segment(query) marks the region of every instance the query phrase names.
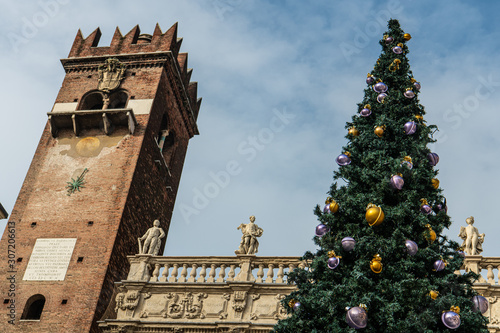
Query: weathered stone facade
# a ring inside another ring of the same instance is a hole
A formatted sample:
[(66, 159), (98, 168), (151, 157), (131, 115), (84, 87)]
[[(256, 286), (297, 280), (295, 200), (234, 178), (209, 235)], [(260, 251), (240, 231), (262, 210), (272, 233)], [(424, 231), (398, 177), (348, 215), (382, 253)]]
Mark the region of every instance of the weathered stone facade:
[(285, 273), (297, 267), (306, 267), (297, 257), (258, 257), (254, 255), (238, 255), (234, 257), (158, 257), (147, 255), (129, 256), (130, 272), (126, 280), (116, 283), (116, 293), (113, 311), (109, 310), (100, 325), (104, 332), (118, 332), (122, 328), (129, 332), (178, 332), (189, 333), (236, 332), (259, 333), (267, 332), (273, 327), (277, 320), (286, 317), (286, 311), (279, 302), (296, 287), (287, 284)]
[[(260, 257), (253, 255), (238, 255), (234, 257), (159, 257), (147, 255), (128, 256), (130, 264), (130, 273), (126, 280), (115, 283), (115, 300), (99, 324), (103, 332), (125, 332), (129, 333), (148, 332), (215, 333), (227, 332), (250, 333), (268, 333), (279, 319), (286, 317), (286, 311), (280, 304), (281, 299), (296, 288), (292, 285), (287, 285), (285, 273), (297, 267), (307, 268), (306, 263), (300, 262), (298, 257)], [(473, 271), (480, 274), (482, 269), (487, 271), (486, 280), (481, 276), (473, 287), (489, 301), (489, 308), (486, 314), (490, 321), (488, 328), (491, 333), (500, 333), (500, 257), (486, 258), (479, 256), (466, 256), (463, 271)], [(493, 270), (498, 270), (498, 276), (496, 281)]]

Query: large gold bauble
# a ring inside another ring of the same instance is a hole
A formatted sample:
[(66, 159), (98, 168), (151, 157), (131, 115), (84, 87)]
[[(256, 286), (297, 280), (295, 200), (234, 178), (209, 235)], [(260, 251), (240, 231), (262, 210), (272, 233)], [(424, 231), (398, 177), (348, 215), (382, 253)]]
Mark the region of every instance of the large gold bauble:
[(403, 38), (407, 41), (408, 41), (412, 38), (410, 34), (409, 33), (405, 33), (403, 36)]
[(436, 240), (437, 236), (435, 232), (431, 227), (430, 224), (427, 224), (426, 226), (428, 229), (425, 236), (426, 240), (432, 244), (435, 240)]
[(351, 127), (350, 129), (349, 127), (348, 134), (349, 134), (355, 137), (359, 136), (359, 129), (358, 131), (355, 127)]
[(378, 137), (382, 137), (384, 132), (384, 128), (381, 126), (377, 126), (374, 131), (374, 132)]
[(432, 186), (436, 189), (440, 188), (439, 187), (439, 183), (440, 184), (439, 180), (435, 178), (434, 177), (431, 181)]
[(332, 199), (332, 201), (330, 203), (329, 208), (331, 213), (336, 213), (338, 211), (339, 207), (338, 203), (336, 201)]
[(374, 204), (369, 204), (366, 211), (365, 217), (370, 226), (376, 226), (382, 223), (385, 217), (385, 215), (381, 207), (373, 205)]
[(377, 274), (381, 273), (382, 269), (382, 265), (383, 266), (381, 262), (382, 259), (379, 254), (376, 254), (372, 260), (370, 262), (370, 267), (373, 272)]

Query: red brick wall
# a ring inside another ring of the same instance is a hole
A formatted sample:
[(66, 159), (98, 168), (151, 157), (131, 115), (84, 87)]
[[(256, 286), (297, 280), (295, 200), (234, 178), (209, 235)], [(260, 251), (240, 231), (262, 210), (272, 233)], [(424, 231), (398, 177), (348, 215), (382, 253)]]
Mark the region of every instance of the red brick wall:
[[(168, 230), (189, 139), (197, 130), (189, 127), (183, 97), (183, 88), (175, 78), (179, 69), (178, 64), (144, 59), (143, 63), (135, 59), (135, 65), (130, 66), (120, 88), (124, 89), (137, 99), (154, 99), (150, 115), (136, 115), (138, 123), (134, 135), (128, 135), (126, 127), (118, 128), (109, 138), (98, 129), (84, 130), (77, 139), (70, 130), (61, 130), (56, 139), (51, 136), (48, 124), (46, 125), (31, 165), (9, 220), (16, 223), (16, 258), (24, 258), (16, 267), (16, 320), (14, 326), (6, 324), (9, 311), (7, 303), (0, 306), (0, 332), (98, 332), (96, 321), (101, 318), (113, 293), (113, 282), (123, 279), (128, 275), (128, 262), (125, 256), (137, 253), (137, 238), (143, 235), (155, 219), (160, 219), (162, 229)], [(36, 238), (78, 238), (64, 281), (22, 281)], [(97, 87), (96, 58), (82, 60), (68, 71), (55, 102), (62, 103), (79, 101), (86, 92)], [(169, 119), (169, 129), (175, 131), (176, 139), (168, 174), (155, 140), (165, 111)], [(39, 293), (45, 296), (46, 301), (40, 322), (19, 321), (27, 298)], [(9, 281), (4, 277), (9, 276), (7, 263), (8, 227), (0, 242), (0, 300), (8, 299)], [(84, 157), (76, 153), (76, 146), (83, 137), (95, 137), (100, 140), (102, 148), (96, 156)], [(88, 168), (85, 187), (68, 197), (65, 186), (75, 174), (75, 170)], [(76, 48), (78, 36), (71, 52), (79, 56), (87, 52), (81, 45)], [(77, 257), (85, 257), (82, 263), (77, 262)], [(68, 299), (67, 304), (61, 305), (62, 299)], [(120, 60), (125, 63), (129, 60), (125, 57)], [(36, 227), (31, 227), (32, 222), (37, 222)]]

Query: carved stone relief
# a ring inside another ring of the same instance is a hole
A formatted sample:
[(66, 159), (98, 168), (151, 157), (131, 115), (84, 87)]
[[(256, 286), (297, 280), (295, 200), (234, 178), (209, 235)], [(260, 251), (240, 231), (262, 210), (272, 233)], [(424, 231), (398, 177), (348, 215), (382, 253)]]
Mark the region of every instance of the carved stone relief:
[(241, 319), (244, 308), (245, 310), (247, 299), (247, 292), (245, 291), (235, 291), (233, 295), (233, 299), (232, 306), (235, 312), (235, 317)]
[(201, 293), (195, 294), (190, 292), (181, 294), (175, 293), (169, 293), (166, 295), (167, 301), (165, 308), (162, 312), (162, 316), (165, 318), (179, 319), (182, 318), (193, 319), (197, 318), (204, 319), (204, 315), (202, 313), (203, 303), (203, 299), (209, 296), (205, 293)]

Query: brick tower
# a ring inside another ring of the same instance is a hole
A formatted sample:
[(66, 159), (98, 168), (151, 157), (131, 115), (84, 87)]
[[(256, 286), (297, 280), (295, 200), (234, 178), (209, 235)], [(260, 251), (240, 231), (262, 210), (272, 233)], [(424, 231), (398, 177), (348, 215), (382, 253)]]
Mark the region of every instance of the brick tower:
[[(187, 53), (178, 53), (182, 40), (177, 38), (177, 23), (164, 33), (157, 24), (153, 35), (141, 34), (138, 25), (124, 36), (116, 29), (110, 46), (98, 47), (101, 32), (98, 28), (86, 38), (78, 32), (68, 57), (61, 60), (66, 74), (53, 108), (48, 114), (48, 120), (0, 244), (0, 289), (2, 297), (0, 332), (98, 332), (97, 321), (101, 318), (113, 296), (113, 282), (126, 278), (129, 264), (125, 256), (138, 253), (138, 240), (158, 218), (167, 234), (189, 139), (198, 133), (196, 122), (201, 100), (197, 98), (197, 82), (190, 82), (191, 70), (187, 68)], [(160, 251), (164, 248), (165, 238)]]

